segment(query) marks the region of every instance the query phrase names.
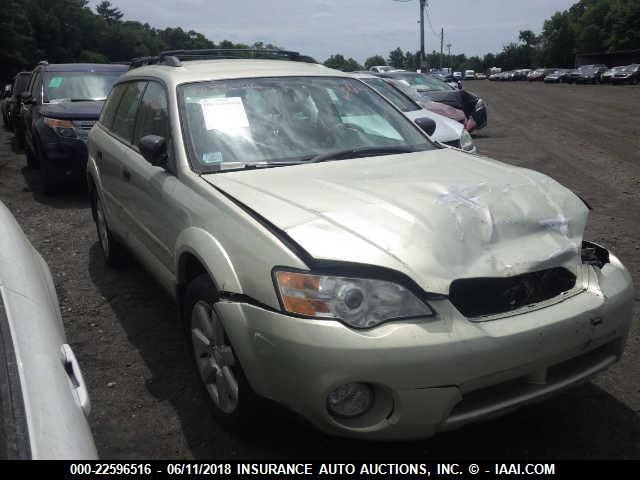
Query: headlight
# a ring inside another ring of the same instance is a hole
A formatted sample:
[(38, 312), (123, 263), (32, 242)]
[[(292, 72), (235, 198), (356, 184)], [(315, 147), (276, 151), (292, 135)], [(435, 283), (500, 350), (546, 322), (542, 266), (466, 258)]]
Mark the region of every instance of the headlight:
[(74, 126), (72, 122), (67, 120), (63, 120), (44, 117), (44, 122), (47, 126), (53, 130), (60, 136), (66, 138), (77, 138), (76, 132)]
[(460, 147), (461, 149), (466, 151), (470, 151), (474, 149), (474, 144), (471, 136), (467, 130), (463, 128), (460, 138)]
[(434, 316), (435, 312), (406, 288), (393, 282), (371, 279), (329, 276), (283, 271), (276, 271), (275, 278), (283, 310), (289, 313), (313, 318), (340, 320), (353, 328), (372, 328), (386, 321), (428, 316)]

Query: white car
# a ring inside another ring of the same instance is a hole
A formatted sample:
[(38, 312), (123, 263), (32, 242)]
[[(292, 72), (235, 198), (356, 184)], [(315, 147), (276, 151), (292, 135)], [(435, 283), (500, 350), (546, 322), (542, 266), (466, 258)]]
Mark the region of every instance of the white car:
[(474, 80), (476, 79), (476, 75), (474, 70), (466, 70), (463, 78), (465, 80)]
[(436, 128), (430, 135), (433, 140), (454, 148), (458, 148), (470, 153), (477, 153), (476, 147), (470, 134), (465, 130), (463, 124), (439, 114), (426, 110), (395, 86), (393, 80), (381, 78), (376, 76), (358, 73), (353, 75), (386, 98), (406, 116), (417, 124), (416, 120), (427, 118), (431, 119), (435, 122)]
[(87, 420), (90, 410), (90, 403), (84, 379), (73, 351), (67, 342), (52, 278), (47, 264), (30, 243), (6, 206), (0, 201), (0, 339), (0, 402), (2, 420), (0, 424), (0, 459), (97, 459), (97, 454), (92, 434)]
[(369, 68), (369, 71), (377, 73), (382, 73), (395, 70), (392, 66), (382, 65), (384, 66), (373, 66)]

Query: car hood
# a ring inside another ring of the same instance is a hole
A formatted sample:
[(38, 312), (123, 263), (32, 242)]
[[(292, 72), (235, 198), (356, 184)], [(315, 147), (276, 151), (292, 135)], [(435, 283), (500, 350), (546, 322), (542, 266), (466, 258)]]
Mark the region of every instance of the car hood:
[(406, 274), (427, 291), (446, 295), (455, 279), (481, 277), (504, 277), (563, 265), (575, 274), (580, 263), (580, 247), (588, 213), (586, 206), (576, 195), (552, 179), (534, 171), (510, 166), (493, 160), (447, 149), (426, 152), (365, 158), (269, 169), (203, 175), (205, 180), (285, 233), (315, 260), (341, 261), (389, 268)]
[(66, 102), (43, 104), (41, 111), (44, 116), (62, 119), (76, 119), (97, 120), (99, 117), (105, 101), (83, 101), (81, 102)]

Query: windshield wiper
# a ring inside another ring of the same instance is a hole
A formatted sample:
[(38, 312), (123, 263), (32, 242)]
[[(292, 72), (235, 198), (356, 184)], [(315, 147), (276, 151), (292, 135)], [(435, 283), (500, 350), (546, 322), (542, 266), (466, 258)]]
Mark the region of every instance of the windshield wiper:
[(420, 147), (402, 146), (378, 146), (374, 147), (361, 147), (357, 148), (343, 149), (316, 155), (308, 159), (306, 163), (318, 163), (331, 160), (337, 160), (370, 156), (376, 156), (416, 152), (422, 149)]
[(217, 173), (239, 171), (260, 169), (294, 165), (298, 165), (307, 162), (297, 161), (289, 161), (287, 162), (260, 162), (254, 163), (232, 162), (228, 162), (218, 165), (218, 169), (211, 172), (205, 172), (208, 173)]
[(50, 99), (52, 100), (46, 99), (45, 98), (44, 103), (48, 103), (53, 104), (68, 102), (77, 102), (98, 101), (103, 101), (107, 99), (105, 98), (88, 99), (82, 98), (58, 98), (54, 99)]

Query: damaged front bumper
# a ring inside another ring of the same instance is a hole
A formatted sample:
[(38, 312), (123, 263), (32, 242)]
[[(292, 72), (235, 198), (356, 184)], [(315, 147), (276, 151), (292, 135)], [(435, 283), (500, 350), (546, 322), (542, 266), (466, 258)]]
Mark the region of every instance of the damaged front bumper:
[[(389, 323), (367, 331), (354, 331), (338, 322), (295, 318), (257, 306), (222, 300), (216, 307), (252, 387), (258, 393), (290, 407), (327, 433), (361, 438), (390, 439), (424, 438), (441, 431), (457, 428), (470, 422), (501, 414), (579, 383), (604, 370), (620, 358), (630, 326), (633, 290), (630, 274), (615, 256), (609, 255), (604, 265), (582, 264), (581, 289), (565, 297), (527, 309), (495, 317), (470, 319), (463, 316), (447, 298), (430, 302), (438, 314), (437, 318)], [(369, 411), (356, 418), (336, 418), (327, 411), (327, 394), (337, 387), (350, 382), (366, 383), (374, 390), (375, 401)]]

